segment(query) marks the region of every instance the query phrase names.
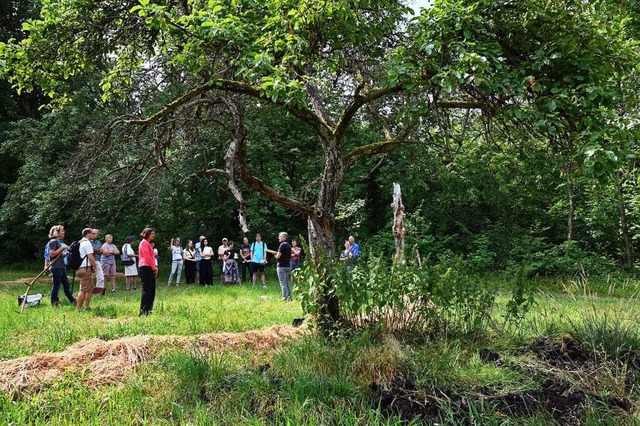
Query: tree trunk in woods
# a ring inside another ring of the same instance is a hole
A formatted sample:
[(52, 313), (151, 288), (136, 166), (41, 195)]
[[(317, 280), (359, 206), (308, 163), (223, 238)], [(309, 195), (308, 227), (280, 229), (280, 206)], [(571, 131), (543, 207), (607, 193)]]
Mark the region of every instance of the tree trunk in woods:
[[(321, 186), (313, 214), (307, 217), (310, 254), (316, 263), (322, 255), (333, 259), (336, 248), (335, 227), (335, 207), (344, 177), (344, 160), (338, 148), (339, 141), (334, 138), (321, 136), (325, 159), (325, 165), (322, 177)], [(319, 316), (319, 324), (328, 331), (338, 325), (341, 318), (340, 313), (339, 301), (332, 291), (333, 284), (330, 277), (321, 277), (321, 288), (315, 290), (320, 303)]]
[(402, 201), (402, 197), (400, 185), (397, 183), (393, 183), (393, 201), (392, 205), (394, 212), (394, 221), (392, 229), (395, 241), (395, 258), (398, 263), (404, 263), (404, 240), (406, 232), (404, 226), (404, 207)]
[(627, 268), (633, 268), (634, 264), (631, 241), (626, 218), (626, 208), (624, 198), (624, 194), (622, 172), (618, 171), (616, 174), (616, 180), (620, 218), (620, 224), (625, 246), (625, 264)]
[(567, 146), (569, 153), (569, 158), (567, 166), (567, 181), (566, 188), (568, 203), (569, 204), (567, 218), (567, 241), (573, 241), (574, 223), (574, 219), (575, 215), (576, 205), (575, 199), (573, 191), (573, 161), (571, 157), (574, 148), (573, 143), (570, 137), (567, 142)]

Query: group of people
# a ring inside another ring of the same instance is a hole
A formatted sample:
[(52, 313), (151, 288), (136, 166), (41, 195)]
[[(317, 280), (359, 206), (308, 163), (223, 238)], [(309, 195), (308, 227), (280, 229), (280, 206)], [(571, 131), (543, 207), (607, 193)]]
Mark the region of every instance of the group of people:
[(50, 229), (49, 236), (50, 240), (45, 247), (45, 270), (50, 271), (52, 277), (51, 304), (55, 307), (60, 305), (59, 292), (61, 286), (65, 295), (71, 304), (75, 305), (77, 310), (91, 311), (90, 303), (93, 293), (105, 294), (105, 276), (110, 278), (112, 292), (116, 292), (116, 257), (120, 256), (124, 263), (125, 259), (130, 260), (130, 264), (125, 263), (126, 289), (136, 289), (135, 277), (139, 275), (142, 282), (142, 297), (140, 314), (148, 314), (152, 310), (155, 293), (155, 278), (157, 274), (157, 251), (151, 246), (156, 232), (151, 228), (145, 228), (141, 234), (142, 239), (137, 255), (132, 247), (133, 236), (126, 237), (122, 254), (113, 243), (113, 238), (111, 234), (106, 235), (104, 244), (100, 243), (98, 229), (88, 228), (83, 229), (78, 251), (81, 262), (76, 273), (80, 281), (77, 299), (74, 297), (67, 275), (67, 262), (70, 246), (63, 242), (66, 232), (63, 225), (55, 225)]
[(267, 244), (263, 241), (260, 233), (256, 234), (254, 243), (250, 243), (248, 237), (244, 237), (241, 246), (236, 250), (234, 241), (223, 238), (221, 244), (215, 253), (206, 236), (201, 236), (196, 244), (189, 240), (185, 248), (181, 248), (179, 238), (174, 238), (171, 243), (172, 267), (167, 286), (172, 286), (174, 275), (176, 279), (176, 287), (180, 282), (182, 268), (184, 269), (187, 283), (194, 283), (196, 279), (202, 285), (213, 285), (213, 264), (217, 254), (217, 261), (220, 271), (220, 282), (231, 283), (247, 282), (247, 271), (251, 277), (252, 285), (255, 287), (259, 273), (263, 288), (266, 288), (265, 270), (267, 263), (267, 253), (274, 254), (278, 264), (278, 268), (289, 268), (287, 280), (281, 283), (283, 290), (283, 299), (290, 300), (289, 279), (290, 271), (299, 267), (302, 254), (302, 249), (294, 239), (289, 246), (287, 233), (283, 232), (278, 235), (280, 244), (277, 251), (268, 249)]
[[(55, 225), (50, 229), (49, 236), (50, 240), (45, 248), (45, 268), (52, 273), (51, 306), (58, 306), (60, 302), (58, 294), (61, 286), (68, 300), (79, 310), (89, 311), (92, 294), (105, 294), (105, 277), (110, 278), (111, 292), (116, 292), (116, 258), (120, 257), (124, 266), (126, 290), (137, 290), (136, 277), (140, 277), (142, 288), (140, 315), (148, 315), (153, 308), (158, 270), (158, 251), (155, 245), (155, 228), (146, 228), (140, 233), (141, 241), (136, 253), (133, 247), (134, 236), (126, 236), (121, 252), (114, 243), (112, 235), (106, 234), (104, 243), (100, 242), (98, 229), (84, 228), (79, 247), (82, 262), (76, 273), (81, 285), (76, 299), (73, 295), (67, 276), (67, 260), (69, 246), (64, 243), (65, 231), (63, 225)], [(171, 286), (175, 279), (175, 285), (179, 287), (183, 268), (187, 284), (213, 285), (213, 262), (216, 257), (220, 270), (220, 281), (228, 283), (247, 282), (247, 270), (251, 276), (252, 286), (256, 285), (259, 273), (262, 285), (266, 289), (265, 271), (268, 252), (275, 257), (277, 264), (276, 270), (284, 301), (291, 301), (290, 277), (292, 271), (299, 267), (303, 251), (295, 239), (289, 244), (287, 232), (280, 232), (278, 236), (279, 244), (277, 250), (269, 250), (260, 233), (255, 235), (255, 242), (249, 243), (248, 237), (244, 237), (241, 246), (236, 250), (234, 241), (223, 238), (216, 254), (205, 236), (201, 236), (196, 244), (189, 239), (184, 249), (178, 236), (170, 242), (171, 268), (167, 286)], [(345, 252), (340, 256), (349, 262), (350, 269), (355, 265), (359, 256), (359, 248), (352, 235), (345, 243)]]

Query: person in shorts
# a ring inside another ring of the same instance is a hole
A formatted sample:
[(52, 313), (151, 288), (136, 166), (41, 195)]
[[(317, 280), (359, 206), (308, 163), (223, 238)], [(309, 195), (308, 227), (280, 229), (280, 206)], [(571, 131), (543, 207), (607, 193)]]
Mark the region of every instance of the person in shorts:
[(105, 236), (105, 242), (102, 246), (102, 264), (103, 274), (105, 278), (109, 277), (111, 282), (111, 292), (116, 292), (116, 256), (120, 256), (120, 253), (116, 246), (113, 243), (113, 237), (110, 233)]
[(253, 272), (252, 281), (254, 288), (255, 286), (258, 272), (260, 271), (263, 288), (266, 288), (265, 267), (266, 267), (267, 259), (266, 255), (267, 253), (267, 247), (265, 243), (261, 240), (261, 234), (257, 233), (255, 242), (251, 244), (251, 271)]
[(80, 256), (83, 260), (77, 272), (77, 274), (80, 280), (80, 289), (77, 298), (77, 311), (80, 311), (84, 304), (84, 311), (91, 311), (90, 303), (93, 292), (93, 282), (94, 272), (96, 268), (96, 263), (94, 257), (94, 250), (91, 242), (95, 235), (92, 228), (85, 228), (82, 232), (83, 237), (80, 241), (80, 245), (79, 250)]

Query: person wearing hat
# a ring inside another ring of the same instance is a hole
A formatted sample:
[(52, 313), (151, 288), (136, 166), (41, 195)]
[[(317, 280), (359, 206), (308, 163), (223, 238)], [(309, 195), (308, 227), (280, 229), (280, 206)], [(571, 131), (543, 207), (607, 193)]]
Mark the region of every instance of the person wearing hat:
[(224, 258), (223, 260), (224, 255), (228, 248), (228, 240), (226, 237), (222, 239), (222, 245), (219, 246), (218, 251), (218, 265), (219, 263), (221, 273), (220, 274), (220, 282), (223, 283), (224, 281)]

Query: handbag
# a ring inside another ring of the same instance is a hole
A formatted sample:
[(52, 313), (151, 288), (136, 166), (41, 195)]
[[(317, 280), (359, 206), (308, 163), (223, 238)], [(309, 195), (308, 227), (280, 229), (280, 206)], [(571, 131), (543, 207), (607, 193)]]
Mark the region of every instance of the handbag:
[(123, 247), (123, 252), (120, 256), (121, 261), (124, 266), (130, 266), (134, 264), (135, 264), (135, 260), (131, 258), (126, 254), (128, 250)]

